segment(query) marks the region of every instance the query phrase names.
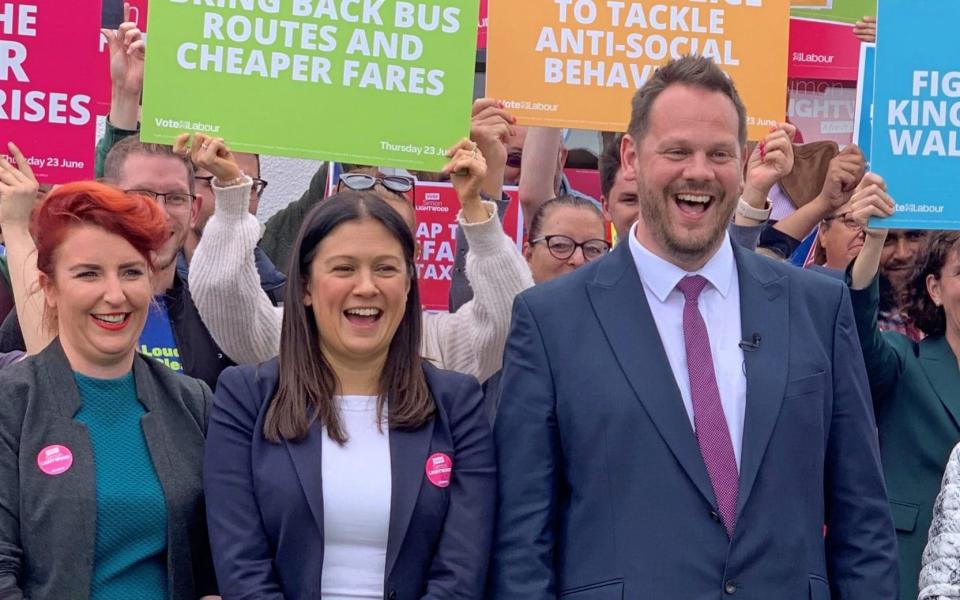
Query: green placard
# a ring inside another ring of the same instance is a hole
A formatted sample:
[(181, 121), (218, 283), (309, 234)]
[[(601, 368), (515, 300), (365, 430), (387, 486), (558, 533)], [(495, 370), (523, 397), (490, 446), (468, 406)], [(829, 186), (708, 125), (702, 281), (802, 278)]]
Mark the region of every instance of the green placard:
[[(829, 4), (830, 8), (817, 9), (801, 8), (791, 8), (791, 16), (853, 24), (864, 16), (875, 16), (877, 12), (877, 0), (833, 0), (828, 3), (819, 1), (808, 3), (812, 5)], [(803, 0), (792, 0), (791, 5), (803, 5), (808, 4)]]
[(145, 141), (171, 143), (180, 132), (197, 131), (224, 138), (234, 150), (372, 165), (436, 171), (444, 165), (446, 149), (468, 134), (473, 89), (479, 0), (433, 0), (423, 3), (388, 0), (151, 0), (141, 135)]

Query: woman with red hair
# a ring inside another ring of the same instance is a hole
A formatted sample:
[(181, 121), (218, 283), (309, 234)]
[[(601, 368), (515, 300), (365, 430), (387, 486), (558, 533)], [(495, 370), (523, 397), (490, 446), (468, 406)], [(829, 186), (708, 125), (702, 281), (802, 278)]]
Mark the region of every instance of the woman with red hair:
[(160, 363), (141, 357), (136, 351), (153, 296), (154, 255), (169, 235), (163, 211), (153, 200), (91, 181), (56, 188), (34, 211), (31, 226), (44, 305), (44, 321), (57, 337), (45, 350), (0, 372), (3, 406), (0, 410), (0, 597), (59, 598), (103, 600), (118, 598), (193, 600), (216, 593), (203, 509), (201, 472), (205, 425), (211, 396), (206, 384), (174, 373)]

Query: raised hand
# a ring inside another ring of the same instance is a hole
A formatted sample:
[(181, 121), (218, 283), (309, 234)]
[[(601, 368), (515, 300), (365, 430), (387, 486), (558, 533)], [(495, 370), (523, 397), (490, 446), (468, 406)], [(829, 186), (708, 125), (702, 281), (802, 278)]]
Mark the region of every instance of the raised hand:
[(858, 20), (853, 28), (853, 32), (856, 37), (863, 42), (870, 43), (876, 43), (877, 21), (876, 16), (865, 16)]
[(124, 21), (117, 30), (103, 29), (101, 31), (108, 41), (110, 60), (110, 73), (115, 93), (119, 92), (125, 94), (140, 97), (143, 85), (145, 50), (145, 41), (142, 32), (131, 19), (131, 8), (129, 3), (124, 3)]
[(240, 177), (243, 173), (237, 164), (234, 156), (222, 138), (213, 138), (200, 133), (190, 134), (185, 132), (176, 138), (173, 149), (176, 154), (189, 158), (195, 166), (205, 169), (211, 173), (216, 179), (217, 184), (229, 183)]
[(495, 161), (502, 160), (505, 165), (506, 156), (505, 142), (514, 132), (513, 125), (517, 119), (507, 111), (501, 101), (489, 98), (480, 98), (475, 101), (472, 108), (470, 139), (475, 142), (483, 155), (490, 164), (499, 164)]
[(489, 217), (481, 202), (480, 192), (483, 180), (487, 172), (486, 161), (477, 144), (467, 139), (463, 139), (448, 151), (447, 155), (450, 160), (443, 168), (442, 172), (450, 176), (453, 185), (460, 201), (464, 218), (468, 223), (484, 221)]
[(756, 146), (748, 161), (745, 184), (747, 188), (751, 188), (766, 197), (772, 187), (781, 179), (792, 171), (794, 163), (794, 152), (792, 143), (796, 133), (796, 127), (788, 123), (783, 123), (770, 127), (770, 133)]
[(856, 145), (850, 144), (830, 161), (827, 174), (821, 191), (820, 196), (827, 204), (831, 210), (835, 210), (847, 203), (851, 195), (863, 178), (866, 168), (866, 163), (862, 152)]
[(863, 178), (852, 197), (851, 201), (850, 216), (862, 227), (867, 229), (871, 217), (884, 218), (893, 215), (895, 210), (895, 202), (888, 193), (886, 184), (882, 177), (874, 173), (867, 173)]
[(17, 166), (12, 165), (0, 157), (0, 225), (7, 227), (21, 226), (25, 228), (29, 226), (32, 211), (37, 202), (38, 183), (31, 168), (23, 154), (16, 145), (10, 142), (8, 148)]

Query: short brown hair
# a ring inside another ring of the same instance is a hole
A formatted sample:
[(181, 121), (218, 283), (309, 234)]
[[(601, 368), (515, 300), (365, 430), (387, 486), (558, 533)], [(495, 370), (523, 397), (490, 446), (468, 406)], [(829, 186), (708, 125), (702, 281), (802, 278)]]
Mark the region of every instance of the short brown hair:
[(929, 274), (940, 280), (943, 268), (952, 251), (960, 256), (960, 231), (944, 231), (934, 233), (928, 237), (923, 247), (918, 253), (912, 276), (908, 281), (903, 293), (904, 311), (913, 324), (928, 336), (943, 335), (946, 331), (946, 317), (944, 307), (935, 305), (929, 294), (926, 282)]
[(710, 59), (695, 55), (690, 55), (672, 60), (658, 69), (636, 93), (632, 101), (632, 111), (628, 132), (635, 140), (639, 140), (646, 134), (649, 127), (649, 116), (653, 105), (658, 96), (671, 85), (685, 85), (721, 93), (728, 97), (733, 103), (738, 116), (738, 135), (741, 146), (745, 145), (747, 141), (746, 109), (732, 80)]
[(123, 167), (129, 157), (133, 155), (148, 155), (174, 158), (182, 162), (187, 170), (188, 187), (191, 194), (195, 194), (194, 166), (188, 158), (175, 154), (171, 146), (160, 144), (142, 142), (138, 136), (134, 135), (123, 139), (112, 147), (105, 159), (103, 173), (103, 177), (106, 181), (116, 184), (121, 179)]

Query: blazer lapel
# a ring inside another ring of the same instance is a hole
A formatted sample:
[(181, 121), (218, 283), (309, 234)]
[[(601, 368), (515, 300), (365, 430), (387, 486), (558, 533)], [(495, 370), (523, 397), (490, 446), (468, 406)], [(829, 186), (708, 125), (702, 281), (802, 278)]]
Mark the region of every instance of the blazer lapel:
[(598, 320), (622, 370), (638, 398), (664, 440), (687, 474), (701, 493), (712, 505), (716, 505), (715, 496), (691, 424), (665, 352), (628, 244), (624, 242), (598, 264), (596, 279), (587, 286), (587, 292)]
[(313, 515), (322, 539), (324, 527), (322, 470), (322, 436), (326, 434), (319, 423), (313, 422), (305, 438), (297, 442), (288, 441), (284, 443), (293, 463), (306, 499)]
[(48, 434), (41, 442), (44, 446), (58, 444), (67, 448), (73, 453), (74, 461), (68, 473), (62, 476), (73, 477), (71, 493), (78, 499), (75, 505), (76, 516), (71, 527), (74, 542), (75, 560), (81, 563), (82, 567), (79, 572), (84, 573), (84, 581), (77, 581), (78, 589), (88, 589), (94, 564), (96, 529), (96, 482), (93, 450), (86, 424), (73, 419), (82, 406), (73, 370), (57, 338), (36, 357), (37, 371), (44, 376), (45, 382), (41, 384), (44, 403), (48, 403), (57, 418), (52, 422)]
[(426, 463), (430, 449), (436, 418), (416, 430), (389, 429), (392, 480), (391, 491), (391, 506), (386, 555), (385, 576), (389, 578), (403, 542), (417, 502), (425, 473)]
[(960, 370), (957, 360), (945, 336), (938, 336), (934, 338), (928, 338), (920, 343), (919, 362), (931, 386), (956, 423), (960, 427)]
[(781, 408), (787, 379), (789, 326), (788, 279), (770, 268), (761, 257), (734, 245), (739, 275), (742, 340), (760, 339), (759, 348), (743, 351), (747, 383), (745, 417), (741, 454), (740, 482), (738, 500), (738, 519), (748, 499)]

